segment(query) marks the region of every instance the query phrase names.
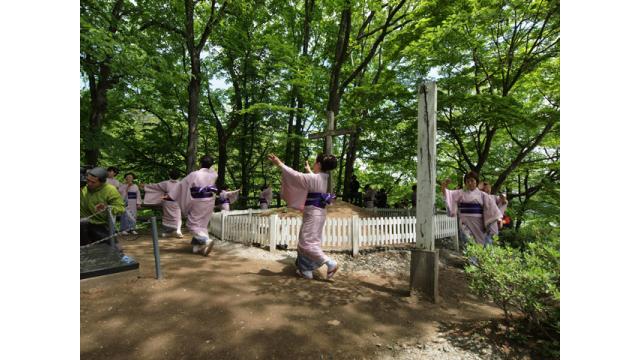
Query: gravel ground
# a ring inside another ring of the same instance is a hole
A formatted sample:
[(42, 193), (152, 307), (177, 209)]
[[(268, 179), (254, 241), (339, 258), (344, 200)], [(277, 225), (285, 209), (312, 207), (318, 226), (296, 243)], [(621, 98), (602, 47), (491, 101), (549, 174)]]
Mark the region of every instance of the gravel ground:
[[(460, 359), (464, 360), (497, 359), (514, 359), (513, 353), (510, 357), (500, 349), (487, 343), (477, 334), (457, 339), (445, 330), (451, 325), (443, 324), (443, 330), (426, 340), (422, 338), (397, 340), (390, 343), (388, 339), (381, 339), (376, 345), (379, 350), (375, 354), (375, 359), (401, 359), (406, 360), (429, 359)], [(358, 257), (354, 257), (344, 252), (327, 252), (329, 256), (338, 261), (340, 268), (339, 274), (351, 274), (368, 272), (394, 279), (408, 279), (411, 253), (409, 249), (380, 248), (378, 249), (365, 249)], [(227, 251), (233, 255), (251, 259), (294, 262), (296, 255), (296, 250), (277, 250), (273, 252), (260, 248), (247, 246), (237, 243), (215, 240), (215, 248)], [(447, 267), (457, 272), (463, 272), (464, 259), (458, 254), (446, 249), (440, 249), (440, 268)], [(334, 358), (330, 353), (327, 358)]]

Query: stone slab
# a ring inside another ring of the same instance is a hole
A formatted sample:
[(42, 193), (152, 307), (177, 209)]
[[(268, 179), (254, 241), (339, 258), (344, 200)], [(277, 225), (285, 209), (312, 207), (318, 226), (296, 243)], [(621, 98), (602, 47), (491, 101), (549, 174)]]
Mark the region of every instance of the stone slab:
[(116, 250), (109, 246), (109, 244), (99, 244), (97, 245), (80, 248), (80, 279), (84, 279), (99, 276), (117, 273), (127, 271), (139, 269), (139, 263), (132, 258), (128, 261)]

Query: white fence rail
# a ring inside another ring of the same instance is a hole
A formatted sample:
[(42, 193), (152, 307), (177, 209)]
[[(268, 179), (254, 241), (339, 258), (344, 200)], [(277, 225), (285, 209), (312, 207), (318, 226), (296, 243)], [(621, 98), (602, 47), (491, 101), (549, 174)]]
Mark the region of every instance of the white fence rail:
[[(351, 218), (327, 218), (323, 230), (323, 247), (337, 249), (351, 249), (355, 256), (361, 247), (380, 246), (400, 244), (411, 244), (416, 242), (416, 216), (389, 216), (385, 214), (381, 216), (362, 218), (355, 216)], [(255, 216), (264, 211), (250, 210), (225, 211), (212, 214), (209, 230), (213, 235), (223, 240), (247, 244), (258, 243), (264, 246), (269, 246), (270, 250), (275, 250), (276, 245), (287, 245), (288, 249), (297, 246), (299, 230), (302, 225), (302, 218), (298, 217), (288, 218), (281, 218), (277, 215), (263, 216)], [(458, 242), (457, 219), (440, 214), (434, 216), (434, 233), (436, 239), (448, 237), (453, 237), (456, 249), (459, 247)], [(396, 209), (378, 209), (379, 214), (382, 210), (398, 210)]]

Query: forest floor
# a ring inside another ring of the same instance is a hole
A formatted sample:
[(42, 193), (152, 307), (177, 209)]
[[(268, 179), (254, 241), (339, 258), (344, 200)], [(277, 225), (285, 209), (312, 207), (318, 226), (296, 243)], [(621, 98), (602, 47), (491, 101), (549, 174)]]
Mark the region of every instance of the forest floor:
[(139, 236), (120, 237), (125, 253), (140, 262), (140, 270), (82, 280), (80, 285), (81, 355), (83, 359), (432, 359), (478, 359), (539, 358), (532, 350), (536, 346), (518, 347), (509, 342), (508, 330), (501, 325), (501, 311), (495, 306), (470, 294), (462, 267), (463, 259), (452, 252), (441, 250), (439, 282), (440, 302), (435, 304), (409, 293), (410, 250), (366, 251), (356, 259), (345, 253), (330, 253), (340, 263), (340, 269), (332, 280), (325, 280), (326, 268), (322, 267), (315, 275), (316, 279), (306, 280), (295, 276), (295, 250), (270, 252), (263, 249), (219, 241), (208, 257), (192, 254), (187, 232), (184, 239), (160, 239), (160, 251), (163, 279), (156, 281), (151, 236), (142, 232)]

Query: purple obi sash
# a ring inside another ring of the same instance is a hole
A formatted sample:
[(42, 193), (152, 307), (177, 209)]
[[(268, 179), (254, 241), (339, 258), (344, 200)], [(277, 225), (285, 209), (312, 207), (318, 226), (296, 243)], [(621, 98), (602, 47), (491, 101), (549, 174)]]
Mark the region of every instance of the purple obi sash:
[(230, 200), (225, 198), (225, 199), (222, 200), (222, 204), (226, 204), (224, 203), (229, 204), (230, 204)]
[(305, 206), (309, 206), (309, 205), (321, 208), (325, 208), (329, 203), (337, 197), (333, 194), (327, 193), (310, 192), (307, 194), (307, 198), (305, 202)]
[(463, 214), (483, 214), (483, 209), (481, 204), (473, 203), (469, 203), (461, 202), (459, 205), (460, 213)]
[(212, 185), (208, 185), (210, 186), (200, 187), (191, 187), (190, 189), (191, 197), (194, 198), (209, 198), (214, 196), (214, 192), (216, 192), (217, 188)]
[(135, 192), (127, 192), (127, 198), (130, 199), (137, 199), (137, 193)]
[(267, 203), (267, 200), (264, 198), (259, 198), (259, 203)]

